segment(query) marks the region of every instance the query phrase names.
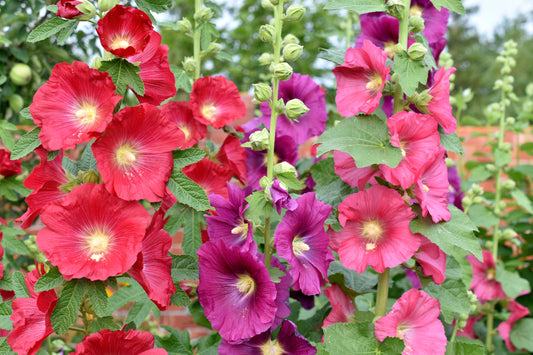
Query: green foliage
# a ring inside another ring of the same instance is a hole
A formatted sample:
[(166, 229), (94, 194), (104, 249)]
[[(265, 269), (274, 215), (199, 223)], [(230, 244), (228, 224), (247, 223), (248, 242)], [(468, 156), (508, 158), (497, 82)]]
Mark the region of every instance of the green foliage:
[(31, 32), (26, 40), (31, 43), (41, 41), (46, 39), (58, 33), (64, 29), (68, 28), (69, 25), (73, 22), (78, 22), (75, 20), (67, 20), (60, 17), (55, 17), (40, 25)]
[(129, 85), (138, 95), (143, 96), (145, 93), (145, 89), (144, 84), (139, 74), (141, 69), (135, 65), (122, 58), (117, 58), (109, 61), (103, 61), (100, 68), (101, 71), (105, 71), (109, 73), (115, 85), (117, 93), (122, 96), (126, 96), (125, 95)]
[(74, 323), (78, 316), (78, 311), (81, 305), (84, 294), (84, 283), (83, 279), (74, 279), (65, 283), (65, 287), (62, 290), (56, 305), (50, 317), (52, 325), (52, 327), (57, 334), (63, 334), (67, 333), (70, 326)]
[(527, 293), (531, 292), (529, 281), (520, 277), (519, 273), (516, 271), (508, 271), (503, 267), (502, 263), (498, 263), (497, 268), (496, 277), (496, 281), (500, 282), (503, 290), (507, 296), (514, 299), (524, 292)]
[(189, 255), (177, 255), (171, 254), (172, 258), (172, 263), (171, 270), (172, 278), (174, 282), (178, 282), (184, 280), (197, 280), (199, 276), (199, 266), (196, 258)]
[(44, 275), (40, 277), (36, 284), (34, 288), (35, 292), (40, 292), (49, 290), (62, 285), (66, 282), (65, 281), (62, 275), (57, 267), (51, 267)]
[(478, 340), (462, 337), (457, 337), (455, 342), (448, 342), (445, 355), (468, 355), (472, 354), (479, 355), (486, 355), (486, 349), (484, 345)]
[(444, 281), (442, 285), (438, 285), (432, 282), (424, 289), (431, 297), (435, 298), (439, 301), (442, 314), (446, 323), (451, 324), (454, 318), (456, 318), (461, 314), (468, 314), (470, 306), (469, 298), (467, 293), (468, 287), (460, 280), (449, 279)]
[(40, 129), (41, 128), (37, 127), (32, 130), (21, 137), (15, 144), (12, 151), (11, 158), (12, 160), (19, 159), (25, 156), (34, 151), (37, 147), (41, 145), (39, 138)]
[(181, 169), (174, 168), (174, 169), (168, 183), (168, 187), (172, 193), (180, 202), (189, 206), (198, 211), (205, 211), (211, 208), (207, 195), (204, 189), (180, 171)]
[(188, 331), (181, 332), (173, 328), (163, 325), (162, 327), (168, 331), (168, 334), (163, 336), (155, 335), (155, 347), (163, 348), (167, 351), (169, 355), (194, 355), (193, 349), (190, 343), (190, 339)]
[(330, 265), (328, 271), (328, 278), (330, 282), (338, 284), (345, 292), (354, 296), (365, 293), (371, 292), (375, 292), (378, 280), (377, 274), (373, 274), (368, 271), (364, 273), (360, 274), (343, 266), (341, 262), (337, 261), (333, 261)]
[(526, 349), (526, 351), (533, 352), (533, 338), (531, 335), (531, 329), (533, 329), (533, 318), (524, 318), (515, 323), (511, 331), (510, 336), (511, 341), (517, 349)]
[(173, 153), (174, 164), (174, 168), (179, 169), (184, 167), (195, 163), (201, 160), (205, 157), (205, 153), (203, 150), (195, 148), (190, 148), (183, 150), (175, 150)]
[(11, 330), (13, 329), (12, 320), (11, 322), (10, 316), (12, 312), (12, 304), (11, 306), (12, 301), (10, 301), (6, 302), (0, 303), (0, 329)]
[(357, 1), (349, 0), (330, 0), (324, 8), (324, 9), (329, 10), (339, 10), (343, 9), (350, 10), (354, 11), (359, 14), (363, 14), (373, 12), (379, 12), (386, 11), (385, 0), (361, 0)]
[(462, 1), (463, 0), (431, 0), (431, 1), (436, 8), (440, 11), (442, 6), (450, 10), (462, 15), (466, 14), (466, 12), (463, 6)]
[(260, 190), (253, 193), (246, 198), (247, 203), (248, 201), (249, 207), (245, 212), (245, 218), (251, 221), (257, 225), (261, 225), (262, 223), (261, 217), (270, 216), (273, 209), (273, 203), (266, 200), (264, 191)]
[(422, 60), (412, 60), (405, 50), (403, 53), (395, 55), (393, 69), (396, 74), (398, 74), (400, 85), (407, 96), (412, 96), (420, 84), (426, 85), (429, 68), (424, 65)]

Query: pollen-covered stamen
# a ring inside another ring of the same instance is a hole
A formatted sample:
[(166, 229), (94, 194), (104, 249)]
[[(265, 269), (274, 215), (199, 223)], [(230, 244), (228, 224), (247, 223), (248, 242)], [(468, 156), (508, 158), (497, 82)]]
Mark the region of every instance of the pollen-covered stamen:
[(406, 150), (406, 143), (402, 141), (399, 142), (399, 143), (402, 156), (402, 158), (406, 156), (407, 151)]
[(277, 340), (270, 340), (260, 348), (261, 352), (262, 355), (280, 355), (284, 353), (284, 351), (281, 347)]
[(422, 184), (422, 189), (423, 187), (424, 192), (428, 192), (430, 190), (428, 186), (424, 184)]
[(375, 93), (376, 92), (380, 89), (383, 82), (383, 80), (381, 76), (378, 72), (374, 72), (370, 77), (369, 75), (369, 80), (366, 85), (366, 89), (371, 92)]
[(85, 125), (89, 125), (93, 124), (96, 119), (97, 113), (97, 109), (93, 105), (87, 104), (83, 104), (75, 111), (75, 115), (77, 119), (79, 119), (81, 123)]
[(111, 48), (115, 50), (116, 49), (123, 49), (127, 48), (131, 46), (130, 42), (125, 38), (123, 37), (118, 37), (114, 39), (111, 44)]
[(303, 239), (297, 236), (297, 237), (294, 238), (292, 244), (293, 249), (293, 253), (296, 255), (303, 255), (303, 251), (304, 252), (310, 249), (310, 248), (303, 240)]
[(98, 230), (89, 234), (87, 238), (87, 248), (90, 255), (90, 259), (98, 262), (104, 257), (109, 248), (110, 236), (106, 233)]
[(413, 16), (417, 16), (421, 17), (423, 13), (423, 9), (418, 6), (415, 5), (411, 7), (410, 10), (409, 16), (411, 17)]
[(217, 111), (217, 109), (213, 102), (208, 102), (204, 104), (201, 109), (201, 113), (206, 119), (210, 121), (214, 121)]
[(124, 167), (125, 166), (131, 166), (136, 160), (136, 156), (135, 151), (131, 146), (126, 144), (119, 147), (116, 152), (116, 160), (119, 165)]
[(180, 128), (183, 132), (185, 136), (185, 141), (188, 141), (191, 135), (191, 133), (188, 127), (184, 125), (182, 126), (178, 126), (178, 128)]
[(488, 268), (486, 272), (487, 278), (489, 280), (494, 280), (496, 275), (495, 276), (496, 270), (493, 268)]
[(244, 221), (242, 221), (242, 223), (231, 230), (231, 233), (236, 235), (240, 235), (239, 238), (243, 240), (246, 239), (248, 232), (249, 228), (248, 223), (247, 223)]
[(385, 42), (384, 44), (384, 48), (383, 48), (386, 53), (387, 54), (389, 58), (393, 58), (395, 53), (394, 52), (394, 47), (396, 43), (392, 42)]
[(240, 274), (242, 275), (238, 275), (239, 281), (238, 280), (235, 286), (236, 286), (239, 292), (243, 293), (246, 296), (254, 292), (255, 288), (255, 281), (250, 275), (246, 274)]
[(383, 234), (383, 229), (379, 221), (375, 220), (368, 220), (363, 223), (362, 229), (361, 233), (364, 238), (368, 240), (365, 246), (366, 250), (368, 251), (376, 249), (376, 242), (380, 239)]

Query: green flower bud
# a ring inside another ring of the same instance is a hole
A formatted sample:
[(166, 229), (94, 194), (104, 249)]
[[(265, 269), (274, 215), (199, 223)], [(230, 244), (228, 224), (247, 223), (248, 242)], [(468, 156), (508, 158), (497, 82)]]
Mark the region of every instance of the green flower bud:
[(13, 112), (18, 113), (24, 106), (24, 101), (22, 97), (20, 95), (16, 94), (11, 94), (13, 95), (9, 96), (9, 105)]
[(465, 196), (464, 198), (463, 196), (462, 203), (463, 207), (468, 207), (472, 205), (472, 200), (469, 196)]
[(394, 53), (399, 55), (403, 53), (404, 49), (403, 46), (398, 43), (399, 44), (394, 45)]
[(182, 65), (185, 71), (191, 73), (195, 73), (196, 63), (193, 57), (185, 57), (183, 61), (182, 60)]
[(222, 47), (222, 45), (218, 43), (211, 42), (208, 47), (205, 51), (204, 53), (207, 55), (211, 55), (212, 56), (216, 55), (221, 51)]
[(21, 63), (16, 63), (11, 69), (9, 73), (10, 80), (11, 80), (13, 84), (19, 86), (23, 86), (27, 84), (31, 81), (32, 76), (32, 72), (30, 67), (28, 65)]
[(509, 142), (505, 142), (501, 145), (500, 149), (505, 152), (510, 152), (512, 147), (510, 143)]
[(414, 33), (418, 33), (424, 30), (425, 29), (424, 20), (421, 16), (411, 16), (409, 19), (409, 31)]
[(464, 313), (463, 313), (461, 314), (460, 314), (458, 319), (461, 320), (462, 320), (466, 321), (469, 317), (469, 315)]
[(260, 179), (259, 184), (262, 189), (269, 190), (271, 185), (272, 185), (273, 181), (266, 176), (264, 176)]
[(84, 183), (93, 183), (98, 184), (102, 182), (99, 174), (97, 173), (93, 170), (88, 170), (90, 171), (83, 172), (81, 176), (81, 181)]
[(472, 303), (474, 304), (471, 304), (469, 309), (470, 313), (474, 313), (477, 309), (477, 303)]
[(510, 125), (511, 126), (515, 124), (516, 123), (516, 119), (513, 117), (508, 117), (506, 120), (506, 125)]
[(427, 53), (427, 49), (423, 44), (419, 43), (413, 43), (409, 48), (408, 50), (408, 54), (411, 59), (415, 60), (419, 60), (423, 59), (426, 55)]
[(445, 161), (446, 167), (449, 168), (453, 166), (454, 166), (455, 162), (451, 159), (450, 158), (446, 158)]
[(300, 21), (303, 17), (304, 16), (306, 11), (304, 7), (300, 5), (292, 5), (288, 7), (286, 11), (285, 20), (292, 21)]
[(80, 21), (84, 21), (92, 19), (96, 14), (96, 9), (92, 3), (91, 3), (87, 0), (80, 0), (83, 2), (80, 4), (76, 5), (76, 7), (79, 11), (83, 13), (84, 14), (77, 17), (75, 18)]
[(254, 92), (254, 98), (260, 102), (269, 102), (272, 96), (272, 91), (270, 86), (266, 84), (262, 83), (258, 83), (260, 84), (253, 84)]
[(32, 66), (37, 73), (38, 73), (42, 70), (42, 66), (41, 61), (37, 55), (32, 55), (30, 59), (31, 61)]
[(464, 329), (462, 328), (466, 327), (467, 323), (467, 320), (459, 320), (457, 326), (458, 324), (458, 328), (460, 329)]
[(269, 0), (262, 0), (261, 2), (261, 6), (264, 8), (273, 8), (273, 5), (271, 1)]
[(283, 58), (288, 61), (294, 61), (296, 60), (302, 55), (303, 51), (303, 46), (296, 44), (294, 44), (290, 43), (292, 44), (287, 44), (283, 49)]
[(97, 57), (94, 58), (92, 63), (91, 66), (93, 69), (97, 69), (98, 70), (101, 66), (103, 59), (103, 58), (97, 56)]
[(515, 238), (518, 235), (513, 229), (509, 228), (507, 229), (505, 229), (503, 233), (503, 238), (506, 240), (511, 240)]
[(484, 193), (484, 191), (482, 187), (478, 184), (473, 184), (471, 188), (473, 194), (476, 195), (480, 195)]
[(502, 185), (504, 189), (511, 190), (515, 188), (516, 186), (516, 184), (514, 180), (508, 179), (510, 180), (506, 180)]
[(490, 241), (486, 241), (485, 246), (485, 248), (489, 250), (492, 249), (493, 245), (493, 242), (489, 240)]
[(264, 42), (270, 43), (273, 39), (275, 36), (276, 32), (275, 27), (269, 24), (265, 24), (260, 27), (259, 34), (260, 39)]
[(475, 204), (482, 204), (484, 200), (483, 197), (479, 196), (475, 196), (477, 197), (474, 197), (472, 202)]
[(491, 172), (495, 172), (496, 170), (496, 166), (493, 164), (488, 164), (485, 166), (488, 171)]
[(277, 175), (289, 173), (293, 174), (297, 176), (296, 170), (294, 166), (289, 163), (285, 161), (274, 165), (273, 171), (274, 175)]
[(261, 131), (257, 131), (252, 133), (249, 138), (250, 144), (251, 142), (251, 147), (253, 150), (260, 151), (267, 149), (269, 145), (269, 138), (270, 134), (266, 128), (263, 128)]
[(210, 8), (206, 7), (203, 7), (197, 11), (194, 15), (194, 19), (195, 21), (208, 22), (213, 17), (214, 13)]
[(121, 1), (119, 0), (98, 0), (98, 9), (102, 12), (106, 12), (110, 10)]
[(279, 0), (270, 0), (271, 4), (274, 5), (278, 5), (279, 4)]
[(183, 18), (177, 22), (177, 30), (183, 33), (191, 33), (192, 29), (192, 25), (188, 18)]
[(258, 58), (260, 65), (265, 66), (269, 65), (273, 62), (274, 58), (272, 54), (271, 53), (267, 53), (265, 52)]
[(282, 41), (282, 46), (285, 46), (289, 44), (298, 44), (300, 43), (299, 39), (295, 36), (291, 34), (287, 34)]
[(292, 75), (293, 71), (292, 67), (287, 63), (282, 62), (284, 63), (279, 63), (273, 66), (272, 69), (272, 73), (275, 77), (281, 81), (285, 81), (289, 79)]
[(299, 99), (292, 99), (287, 102), (286, 107), (286, 116), (291, 120), (295, 120), (309, 111), (309, 108)]
[(386, 5), (387, 10), (388, 14), (399, 19), (402, 17), (403, 10), (405, 9), (405, 1), (401, 0), (389, 0)]

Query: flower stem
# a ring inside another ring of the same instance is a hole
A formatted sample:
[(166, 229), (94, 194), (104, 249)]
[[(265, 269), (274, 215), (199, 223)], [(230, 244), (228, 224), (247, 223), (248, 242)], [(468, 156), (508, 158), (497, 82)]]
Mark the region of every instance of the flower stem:
[(455, 324), (452, 335), (450, 341), (451, 343), (455, 342), (456, 335), (459, 329), (458, 324), (459, 326), (459, 319), (456, 318), (455, 320)]
[[(405, 6), (401, 16), (399, 19), (399, 33), (398, 42), (403, 50), (407, 50), (408, 40), (408, 26), (409, 22), (410, 0), (404, 0)], [(403, 91), (399, 83), (396, 83), (396, 88), (394, 94), (394, 114), (403, 111)]]
[[(199, 21), (195, 21), (195, 28), (193, 35), (193, 54), (195, 62), (195, 69), (193, 79), (196, 80), (200, 77), (201, 73), (201, 60), (200, 49), (201, 31), (197, 23)], [(203, 4), (203, 0), (195, 0), (195, 13), (197, 13), (201, 8)]]
[(494, 324), (494, 313), (490, 312), (487, 316), (487, 330), (486, 347), (490, 355), (494, 352), (493, 351), (492, 336)]
[(386, 268), (384, 272), (378, 275), (378, 281), (376, 301), (375, 312), (375, 316), (374, 321), (386, 315), (387, 307), (388, 295), (389, 289), (390, 269)]

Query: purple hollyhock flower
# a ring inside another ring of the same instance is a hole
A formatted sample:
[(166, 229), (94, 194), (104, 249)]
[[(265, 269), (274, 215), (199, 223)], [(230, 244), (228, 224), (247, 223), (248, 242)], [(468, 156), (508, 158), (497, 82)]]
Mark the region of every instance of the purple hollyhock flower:
[(293, 211), (287, 211), (275, 232), (275, 246), (279, 256), (285, 258), (290, 266), (290, 273), (294, 280), (293, 285), (293, 290), (300, 290), (307, 295), (319, 294), (325, 278), (327, 281), (327, 272), (330, 262), (334, 260), (333, 254), (328, 248), (329, 238), (324, 229), (325, 221), (332, 211), (332, 207), (325, 204), (315, 198), (315, 193), (306, 193), (297, 199), (298, 207)]
[(277, 212), (281, 215), (281, 211), (283, 207), (288, 210), (293, 211), (298, 205), (296, 201), (292, 199), (286, 188), (279, 179), (275, 178), (272, 185), (270, 189), (271, 196), (273, 201), (273, 204)]
[(450, 190), (447, 194), (448, 203), (453, 205), (462, 210), (463, 210), (462, 204), (462, 200), (464, 196), (464, 194), (461, 189), (461, 179), (458, 172), (457, 168), (455, 165), (448, 168), (448, 179), (450, 186)]
[[(291, 312), (289, 301), (290, 287), (292, 282), (292, 278), (288, 272), (287, 274), (286, 266), (280, 262), (278, 258), (273, 255), (271, 261), (271, 266), (280, 269), (286, 275), (281, 277), (280, 278), (280, 282), (275, 283), (276, 289), (277, 291), (275, 303), (276, 303), (277, 309), (274, 321), (270, 329), (273, 330), (279, 326), (282, 323), (283, 319), (289, 316)], [(261, 256), (264, 258), (264, 255)]]
[(429, 43), (437, 42), (445, 36), (447, 29), (447, 25), (450, 11), (442, 6), (440, 11), (436, 9), (430, 0), (412, 0), (411, 3), (410, 16), (419, 16), (423, 18), (425, 28), (422, 32), (427, 38)]
[(245, 204), (246, 193), (237, 186), (227, 183), (228, 195), (228, 199), (216, 194), (209, 194), (210, 204), (216, 208), (216, 215), (209, 215), (205, 217), (208, 225), (207, 230), (211, 241), (223, 240), (229, 246), (239, 246), (243, 252), (249, 252), (255, 255), (257, 252), (257, 246), (253, 239), (253, 234), (251, 222), (244, 218)]
[(197, 253), (199, 257), (199, 275), (198, 296), (200, 304), (204, 307), (206, 316), (215, 330), (218, 330), (223, 339), (229, 342), (239, 342), (245, 339), (253, 337), (269, 329), (273, 322), (277, 311), (276, 300), (277, 293), (275, 284), (271, 279), (268, 271), (264, 264), (258, 260), (250, 253), (241, 251), (238, 246), (228, 247), (222, 240), (216, 242), (207, 242), (200, 247)]
[(317, 353), (317, 349), (312, 345), (301, 335), (297, 331), (296, 325), (291, 320), (285, 320), (281, 328), (276, 339), (271, 340), (271, 331), (267, 331), (256, 336), (249, 340), (239, 344), (232, 344), (223, 339), (217, 351), (221, 355), (262, 355), (266, 354), (285, 355), (313, 355)]
[(304, 309), (309, 310), (313, 308), (314, 308), (315, 304), (314, 299), (314, 295), (309, 296), (304, 294), (300, 291), (291, 290), (290, 293), (290, 297), (298, 301)]

